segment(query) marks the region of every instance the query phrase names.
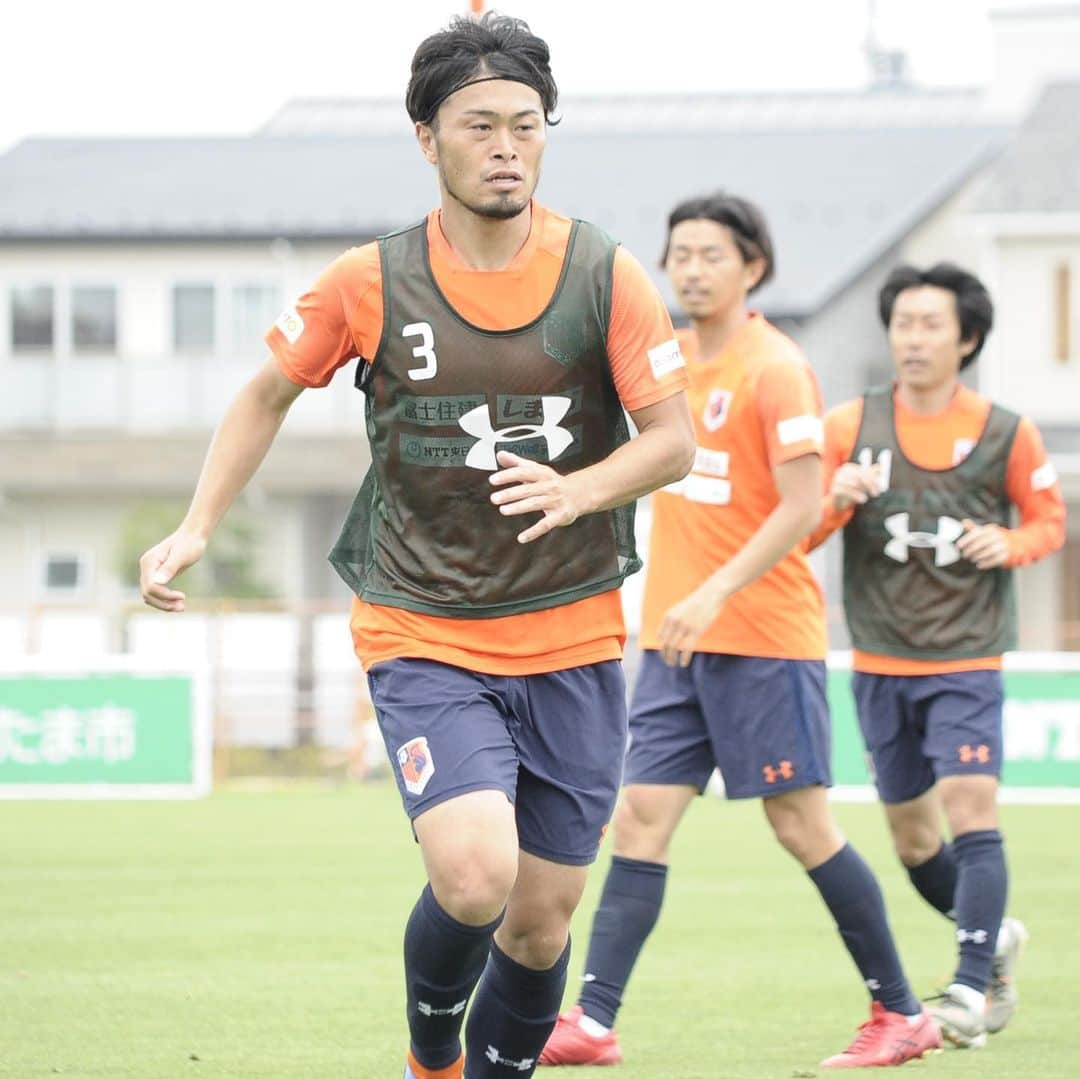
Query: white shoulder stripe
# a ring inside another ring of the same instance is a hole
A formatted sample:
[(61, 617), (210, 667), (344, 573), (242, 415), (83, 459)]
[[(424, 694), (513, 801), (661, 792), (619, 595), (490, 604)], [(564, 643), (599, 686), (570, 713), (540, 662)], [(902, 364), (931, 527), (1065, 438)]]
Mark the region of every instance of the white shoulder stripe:
[(806, 440), (813, 441), (819, 445), (824, 443), (824, 426), (821, 418), (810, 413), (780, 421), (777, 426), (777, 434), (781, 445), (789, 445)]

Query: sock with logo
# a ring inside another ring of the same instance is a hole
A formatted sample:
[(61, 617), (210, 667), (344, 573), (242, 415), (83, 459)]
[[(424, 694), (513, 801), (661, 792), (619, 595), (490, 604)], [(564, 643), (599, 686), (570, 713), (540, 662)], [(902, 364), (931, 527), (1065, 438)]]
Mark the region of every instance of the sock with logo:
[(566, 983), (567, 970), (571, 948), (569, 939), (565, 949), (552, 967), (545, 970), (532, 970), (511, 959), (492, 941), (489, 957), (471, 1008), (465, 1034), (467, 1079), (492, 1079), (516, 1072), (530, 1074), (555, 1024)]
[(871, 870), (852, 846), (847, 843), (838, 853), (808, 873), (833, 916), (842, 938), (874, 1000), (879, 1001), (887, 1010), (908, 1015), (920, 1014), (921, 1007), (905, 976), (896, 950), (880, 888)]
[(1008, 876), (1001, 833), (996, 829), (964, 833), (954, 838), (953, 845), (958, 866), (958, 881), (956, 891), (956, 922), (960, 956), (955, 982), (970, 987), (978, 992), (984, 992), (989, 982), (995, 946), (1006, 903)]
[(404, 947), (407, 1006), (411, 1054), (417, 1064), (430, 1071), (451, 1067), (461, 1056), (460, 1033), (467, 1001), (483, 971), (493, 934), (502, 917), (484, 926), (465, 925), (452, 917), (438, 904), (429, 884), (424, 889), (411, 914), (406, 927)]
[(954, 918), (955, 896), (958, 877), (957, 863), (952, 846), (943, 841), (939, 851), (929, 859), (917, 865), (906, 867), (909, 878), (916, 889), (926, 902), (947, 917)]
[(631, 973), (646, 940), (657, 922), (663, 900), (668, 870), (666, 865), (615, 856), (605, 880), (599, 906), (594, 916), (585, 968), (585, 985), (577, 1001), (587, 1017), (607, 1028), (612, 1027)]

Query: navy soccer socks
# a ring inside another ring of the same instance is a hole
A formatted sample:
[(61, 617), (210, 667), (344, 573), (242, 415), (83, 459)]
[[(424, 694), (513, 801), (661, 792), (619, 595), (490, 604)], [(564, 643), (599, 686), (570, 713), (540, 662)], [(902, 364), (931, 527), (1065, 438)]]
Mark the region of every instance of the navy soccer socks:
[(492, 936), (502, 918), (477, 928), (460, 923), (443, 910), (428, 884), (416, 904), (407, 923), (404, 946), (407, 1010), (411, 1053), (425, 1068), (438, 1069), (452, 1065), (461, 1055), (460, 1032), (467, 1002), (483, 972), (488, 957)]
[(921, 1006), (911, 990), (903, 971), (888, 922), (881, 890), (871, 870), (852, 846), (847, 843), (838, 853), (808, 873), (833, 916), (841, 936), (874, 1000), (879, 1001), (887, 1010), (908, 1015), (921, 1014)]
[(518, 1072), (531, 1073), (555, 1025), (566, 982), (570, 945), (570, 940), (553, 966), (546, 970), (533, 970), (518, 963), (502, 952), (495, 942), (491, 943), (490, 954), (476, 993), (466, 1029), (466, 1079), (493, 1079)]
[(993, 829), (970, 832), (955, 837), (953, 847), (958, 867), (955, 910), (960, 956), (959, 966), (954, 981), (984, 994), (989, 982), (996, 941), (1006, 904), (1008, 879), (1001, 831)]
[(957, 862), (953, 847), (943, 841), (941, 847), (936, 854), (926, 861), (918, 865), (906, 867), (909, 878), (916, 889), (926, 902), (947, 917), (954, 917), (955, 897), (958, 878)]
[(645, 942), (655, 925), (662, 905), (668, 869), (666, 865), (614, 856), (605, 881), (599, 905), (594, 917), (585, 969), (585, 984), (578, 1001), (585, 1015), (606, 1027), (612, 1027), (631, 973)]

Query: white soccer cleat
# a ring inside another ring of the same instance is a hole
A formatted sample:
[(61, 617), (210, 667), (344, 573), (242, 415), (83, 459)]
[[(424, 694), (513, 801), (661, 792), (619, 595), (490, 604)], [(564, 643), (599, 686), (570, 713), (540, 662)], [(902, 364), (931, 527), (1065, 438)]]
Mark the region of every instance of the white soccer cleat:
[(1019, 996), (1015, 979), (1015, 968), (1029, 938), (1028, 932), (1022, 922), (1014, 918), (1006, 918), (1002, 921), (996, 944), (990, 983), (987, 989), (985, 1024), (988, 1033), (999, 1033), (1010, 1021), (1018, 1006)]
[[(937, 1022), (945, 1039), (960, 1048), (980, 1049), (986, 1045), (987, 1037), (983, 1008), (975, 1009), (963, 996), (967, 987), (954, 985), (938, 996), (927, 1001), (927, 1010)], [(982, 994), (975, 994), (980, 999)], [(966, 990), (972, 994), (976, 991)]]

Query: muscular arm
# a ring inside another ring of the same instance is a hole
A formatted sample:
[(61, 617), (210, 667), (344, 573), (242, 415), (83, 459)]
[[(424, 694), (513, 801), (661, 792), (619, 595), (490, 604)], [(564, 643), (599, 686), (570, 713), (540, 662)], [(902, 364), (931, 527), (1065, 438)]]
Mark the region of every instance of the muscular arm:
[(140, 560), (141, 588), (147, 604), (163, 610), (183, 610), (185, 594), (167, 587), (169, 581), (200, 558), (212, 533), (229, 507), (253, 475), (269, 449), (290, 407), (304, 388), (287, 379), (274, 359), (270, 359), (233, 399), (213, 436), (189, 510), (177, 531), (147, 551)]
[(497, 489), (490, 497), (504, 515), (510, 516), (540, 512), (543, 518), (517, 536), (521, 543), (532, 541), (557, 527), (568, 525), (584, 514), (604, 511), (632, 500), (685, 476), (693, 464), (695, 449), (693, 427), (685, 395), (682, 391), (631, 414), (640, 433), (599, 463), (562, 476), (552, 468), (504, 451), (496, 456), (502, 470), (493, 474), (490, 481)]
[(713, 573), (697, 590), (667, 613), (660, 628), (661, 650), (666, 663), (687, 666), (692, 658), (694, 645), (719, 614), (724, 604), (731, 596), (766, 572), (805, 538), (821, 518), (822, 460), (817, 454), (807, 454), (774, 466), (773, 475), (780, 498), (778, 504), (737, 554)]

